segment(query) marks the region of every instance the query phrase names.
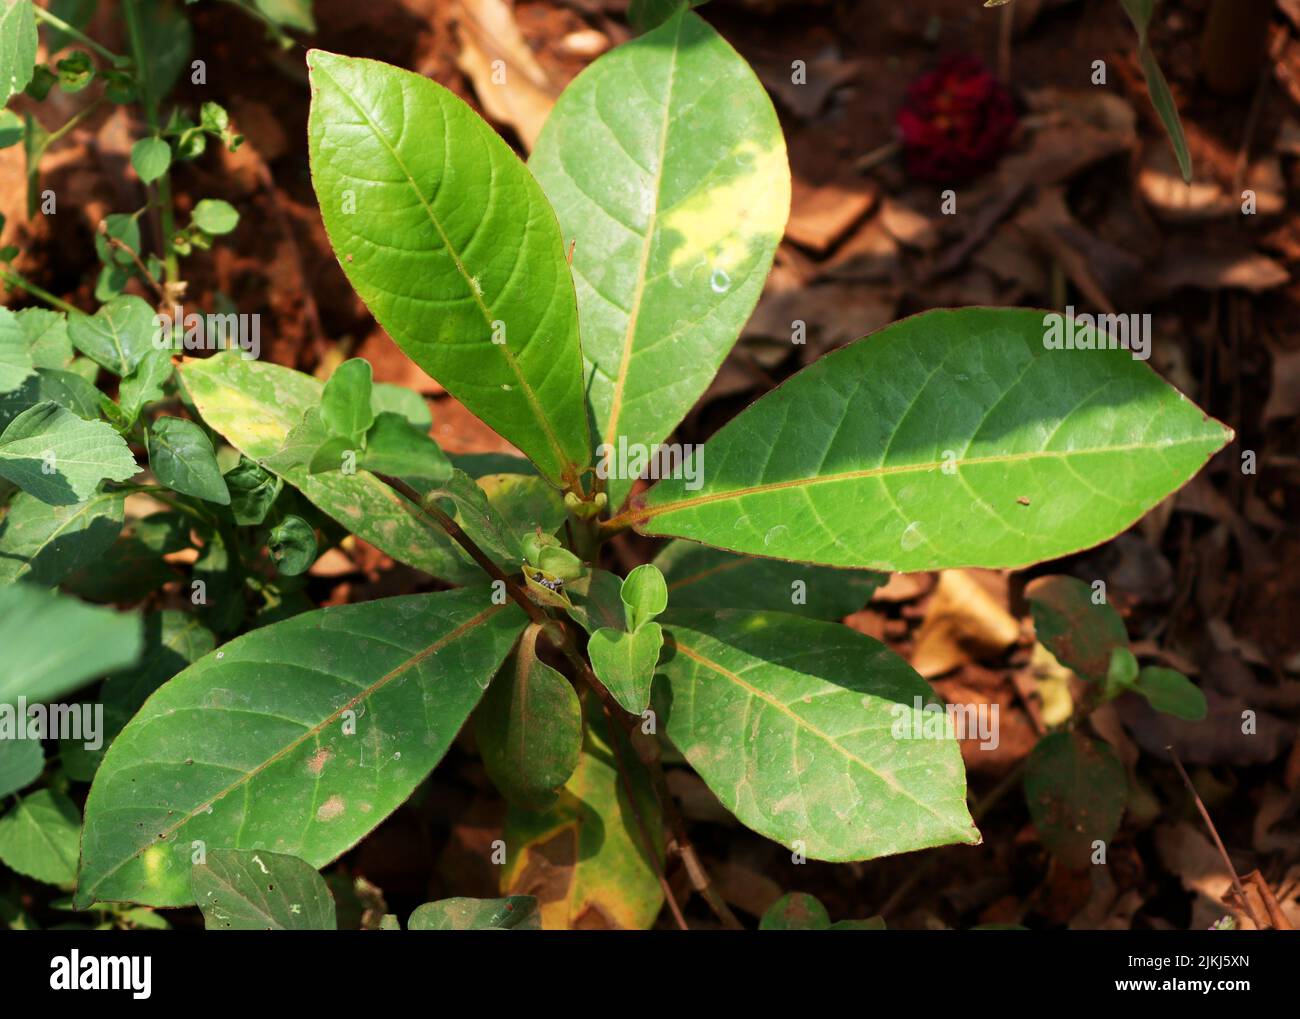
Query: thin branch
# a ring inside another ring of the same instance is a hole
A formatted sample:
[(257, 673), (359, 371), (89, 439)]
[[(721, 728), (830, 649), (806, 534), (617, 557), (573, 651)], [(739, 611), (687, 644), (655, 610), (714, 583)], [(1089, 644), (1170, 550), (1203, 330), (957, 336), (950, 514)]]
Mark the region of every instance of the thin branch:
[(139, 273), (155, 293), (160, 302), (166, 301), (166, 291), (149, 270), (136, 251), (129, 244), (117, 237), (112, 236), (108, 231), (106, 221), (101, 221), (98, 228), (100, 234), (111, 249), (124, 251), (131, 259)]
[(1170, 754), (1177, 770), (1192, 796), (1198, 809), (1229, 872), (1235, 893), (1244, 911), (1257, 929), (1265, 929), (1256, 915), (1210, 815), (1173, 747), (1168, 745), (1166, 748)]

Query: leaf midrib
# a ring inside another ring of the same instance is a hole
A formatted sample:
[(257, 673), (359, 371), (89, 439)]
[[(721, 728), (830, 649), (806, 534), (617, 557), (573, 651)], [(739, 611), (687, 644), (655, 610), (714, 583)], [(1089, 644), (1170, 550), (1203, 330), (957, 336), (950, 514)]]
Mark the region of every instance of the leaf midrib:
[[(736, 673), (683, 642), (680, 635), (681, 631), (674, 629), (676, 648), (697, 663), (739, 686), (750, 695), (769, 705), (788, 717), (797, 729), (802, 729), (823, 741), (851, 763), (856, 764), (885, 784), (894, 792), (918, 806), (944, 824), (947, 829), (965, 836), (969, 834), (969, 829), (953, 824), (952, 819), (941, 815), (930, 805), (901, 786), (894, 777), (880, 772), (869, 763), (851, 752), (839, 742), (806, 719), (792, 711), (789, 706), (749, 683)], [(847, 692), (853, 692), (846, 688), (842, 688)]]
[(1213, 441), (1203, 436), (1156, 443), (1134, 443), (1086, 449), (1073, 449), (1057, 451), (1042, 450), (1019, 453), (951, 460), (931, 461), (902, 465), (880, 466), (853, 471), (767, 483), (698, 496), (632, 510), (631, 519), (638, 524), (660, 515), (711, 503), (782, 490), (899, 474), (930, 472), (950, 464), (956, 467), (1025, 462), (1040, 459), (1066, 459), (1076, 456), (1158, 450), (1184, 445), (1209, 443)]
[(493, 605), (458, 626), (445, 636), (413, 655), (360, 692), (317, 724), (306, 730), (260, 764), (220, 791), (192, 809), (162, 830), (161, 838), (142, 845), (100, 876), (92, 887), (98, 888), (130, 862), (177, 831), (210, 805), (223, 799), (299, 747), (310, 738), (315, 738), (331, 723), (363, 701), (371, 697), (393, 680), (415, 667), (472, 628), (482, 623), (504, 609), (505, 605)]
[[(493, 314), (487, 306), (463, 263), (461, 256), (400, 155), (369, 114), (323, 65), (317, 64), (322, 74), (330, 78), (336, 89), (363, 118), (374, 136), (381, 141), (405, 177), (431, 224), (435, 229), (487, 325), (491, 328), (494, 321)], [(578, 468), (564, 450), (545, 413), (532, 386), (524, 376), (514, 355), (507, 345), (494, 343), (514, 375), (536, 419), (559, 462), (576, 478)]]
[(656, 167), (655, 188), (655, 203), (648, 220), (639, 266), (636, 286), (623, 342), (623, 348), (615, 383), (610, 412), (604, 436), (606, 442), (616, 441), (616, 428), (621, 414), (624, 390), (628, 376), (640, 311), (643, 304), (650, 256), (662, 200), (662, 187), (666, 154), (682, 27), (685, 23), (685, 15), (677, 17), (677, 28), (672, 45), (659, 142), (659, 156)]

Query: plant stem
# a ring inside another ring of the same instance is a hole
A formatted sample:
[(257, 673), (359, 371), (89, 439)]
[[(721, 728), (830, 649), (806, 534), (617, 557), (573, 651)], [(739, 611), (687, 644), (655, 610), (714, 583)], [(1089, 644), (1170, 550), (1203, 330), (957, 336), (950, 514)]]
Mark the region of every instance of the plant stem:
[(1242, 908), (1257, 930), (1266, 929), (1256, 915), (1216, 828), (1200, 796), (1185, 769), (1177, 753), (1172, 746), (1166, 746), (1168, 751), (1178, 772), (1193, 798), (1196, 806), (1212, 837), (1215, 845), (1229, 873), (1234, 891)]
[[(625, 711), (595, 674), (585, 657), (578, 651), (568, 627), (548, 614), (528, 597), (525, 591), (479, 548), (454, 519), (399, 478), (377, 473), (378, 478), (434, 520), (494, 579), (500, 582), (533, 622), (550, 627), (546, 631), (583, 681), (600, 700), (607, 717), (630, 738), (639, 720)], [(673, 835), (673, 842), (694, 888), (727, 928), (742, 929), (741, 924), (715, 889), (692, 843), (667, 786), (658, 757), (646, 763), (664, 817)], [(636, 814), (636, 804), (613, 729), (611, 736), (631, 807)], [(686, 928), (685, 920), (666, 880), (661, 876), (661, 883), (675, 919), (682, 928)], [(652, 860), (659, 859), (646, 832), (647, 849)]]
[[(131, 51), (141, 89), (141, 99), (150, 131), (154, 135), (159, 135), (158, 101), (159, 97), (155, 95), (140, 21), (138, 6), (139, 0), (123, 0), (122, 7), (130, 41)], [(159, 215), (164, 266), (164, 278), (167, 284), (175, 283), (179, 274), (179, 262), (172, 243), (175, 227), (169, 168), (155, 182)]]
[(36, 19), (44, 22), (97, 53), (115, 67), (120, 62), (122, 58), (61, 18), (46, 9), (34, 4), (33, 9)]
[(47, 135), (41, 147), (42, 153), (68, 133), (92, 114), (104, 103), (102, 95), (76, 114), (54, 131)]
[(12, 286), (16, 286), (25, 290), (30, 294), (53, 307), (69, 314), (83, 314), (78, 308), (38, 286), (19, 273), (11, 269), (0, 268), (0, 279)]

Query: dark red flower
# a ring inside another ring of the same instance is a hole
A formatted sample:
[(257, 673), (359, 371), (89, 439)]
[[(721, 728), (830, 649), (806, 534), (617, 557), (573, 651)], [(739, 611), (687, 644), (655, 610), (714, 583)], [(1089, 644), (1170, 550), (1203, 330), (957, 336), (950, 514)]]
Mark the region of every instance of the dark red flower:
[(901, 134), (908, 172), (916, 178), (938, 182), (955, 182), (969, 179), (993, 167), (1008, 146), (1018, 121), (1011, 95), (976, 56), (957, 53), (944, 59), (937, 67), (912, 83), (896, 120)]

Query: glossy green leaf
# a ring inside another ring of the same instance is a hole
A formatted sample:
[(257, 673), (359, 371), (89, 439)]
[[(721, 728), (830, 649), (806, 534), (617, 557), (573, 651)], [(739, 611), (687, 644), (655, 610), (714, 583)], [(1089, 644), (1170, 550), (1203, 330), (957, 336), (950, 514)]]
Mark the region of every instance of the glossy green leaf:
[(451, 898), (421, 905), (411, 915), (408, 922), (408, 930), (464, 930), (503, 929), (535, 930), (541, 927), (537, 901), (533, 896), (512, 896), (500, 899)]
[(115, 740), (98, 772), (87, 801), (77, 901), (129, 900), (151, 905), (178, 905), (190, 902), (189, 873), (193, 840), (214, 847), (273, 850), (300, 857), (317, 868), (339, 856), (390, 814), (439, 761), (522, 630), (524, 615), (514, 604), (493, 605), (487, 587), (326, 608), (263, 627), (220, 647), (159, 689)]
[(338, 471), (311, 475), (305, 463), (284, 467), (274, 461), (292, 430), (302, 422), (305, 412), (320, 405), (322, 384), (308, 375), (268, 363), (244, 360), (236, 352), (224, 352), (202, 360), (185, 361), (180, 370), (183, 384), (205, 422), (245, 456), (282, 477), (339, 524), (396, 559), (454, 584), (480, 580), (483, 572), (459, 554), (440, 527), (413, 510), (407, 501), (366, 470), (347, 476)]
[(191, 878), (193, 899), (203, 913), (206, 930), (333, 930), (337, 928), (335, 902), (324, 880), (311, 865), (294, 856), (260, 850), (243, 850), (214, 848), (206, 851), (205, 861), (193, 867)]
[(1064, 731), (1049, 734), (1039, 741), (1027, 760), (1024, 782), (1024, 790), (1030, 813), (1044, 846), (1067, 866), (1076, 869), (1085, 868), (1093, 858), (1095, 841), (1108, 842), (1118, 829), (1128, 796), (1126, 772), (1115, 752), (1106, 744), (1075, 732)]
[(1062, 556), (1111, 538), (1192, 477), (1231, 437), (1231, 431), (1205, 414), (1124, 349), (1047, 348), (1051, 315), (1028, 309), (969, 308), (926, 312), (893, 324), (864, 340), (834, 351), (757, 401), (717, 432), (696, 454), (703, 485), (692, 492), (685, 479), (660, 481), (629, 516), (643, 533), (685, 537), (729, 550), (827, 565), (902, 572), (968, 566), (1011, 568)]
[(102, 306), (94, 316), (79, 314), (71, 316), (67, 325), (69, 339), (77, 349), (103, 367), (119, 376), (128, 376), (154, 347), (153, 341), (156, 330), (154, 312), (144, 300), (133, 295), (124, 295), (115, 298)]
[(142, 182), (148, 184), (159, 178), (168, 170), (172, 158), (171, 147), (164, 139), (157, 137), (148, 137), (138, 140), (132, 147), (130, 157), (132, 165)]
[(7, 0), (4, 9), (0, 11), (0, 106), (4, 105), (13, 96), (23, 91), (32, 78), (37, 53), (38, 35), (31, 0)]
[(92, 498), (102, 480), (125, 481), (140, 470), (124, 439), (109, 425), (101, 421), (89, 421), (53, 402), (42, 402), (16, 416), (0, 435), (0, 476), (50, 505), (69, 505)]
[(151, 424), (148, 435), (149, 465), (160, 482), (175, 491), (222, 505), (230, 504), (230, 495), (218, 464), (213, 444), (201, 426), (190, 420), (173, 417), (159, 417)]
[(583, 730), (581, 704), (570, 681), (537, 657), (538, 629), (534, 624), (525, 631), (512, 661), (495, 677), (474, 717), (476, 738), (489, 778), (507, 800), (525, 809), (536, 810), (550, 808), (576, 768), (582, 748)]
[(146, 405), (161, 400), (165, 394), (164, 385), (172, 375), (173, 367), (170, 352), (166, 350), (150, 350), (131, 374), (122, 379), (119, 388), (119, 402), (128, 425), (135, 422)]
[(214, 235), (222, 235), (232, 232), (239, 223), (239, 214), (228, 202), (216, 199), (202, 199), (195, 205), (192, 215), (192, 222), (206, 233)]
[(92, 384), (70, 371), (39, 368), (16, 389), (0, 395), (0, 433), (19, 414), (39, 403), (52, 402), (87, 420), (97, 420), (100, 415), (101, 395)]
[(352, 358), (339, 365), (324, 386), (321, 401), (321, 422), (332, 435), (347, 437), (354, 445), (359, 445), (375, 419), (372, 403), (372, 370), (368, 361), (360, 358)]
[(122, 531), (124, 520), (124, 494), (99, 492), (85, 502), (69, 505), (50, 505), (31, 495), (19, 492), (12, 500), (7, 513), (0, 523), (0, 585), (23, 580), (51, 588), (76, 571), (92, 563), (109, 549)]
[(1099, 683), (1106, 683), (1114, 650), (1128, 647), (1128, 636), (1123, 619), (1104, 598), (1104, 588), (1096, 589), (1079, 579), (1062, 574), (1033, 579), (1026, 587), (1026, 597), (1029, 601), (1037, 639), (1064, 665), (1086, 679)]
[(631, 570), (621, 585), (620, 597), (626, 608), (626, 629), (634, 631), (663, 612), (668, 604), (668, 591), (666, 581), (660, 570), (652, 564), (644, 564)]
[(27, 339), (33, 362), (37, 368), (61, 369), (67, 367), (74, 357), (74, 351), (67, 333), (67, 318), (63, 313), (41, 308), (27, 308), (17, 313), (16, 317)]
[(1141, 670), (1133, 689), (1147, 699), (1151, 706), (1157, 710), (1187, 721), (1200, 721), (1206, 718), (1208, 711), (1207, 699), (1201, 689), (1186, 676), (1175, 670), (1149, 665)]
[(0, 671), (0, 703), (16, 704), (20, 696), (32, 703), (57, 700), (90, 680), (135, 663), (142, 648), (141, 624), (137, 617), (89, 605), (23, 584), (0, 588), (0, 647), (4, 648), (4, 669)]
[(285, 576), (295, 576), (305, 572), (317, 558), (317, 545), (315, 530), (299, 516), (288, 514), (270, 531), (267, 546), (279, 572)]
[(313, 50), (307, 55), (312, 87), (309, 144), (313, 180), (327, 232), (344, 272), (384, 329), (412, 359), (483, 420), (533, 459), (543, 474), (557, 484), (573, 481), (590, 456), (575, 296), (558, 225), (542, 191), (504, 141), (459, 98), (426, 77), (376, 62)]
[(165, 682), (216, 648), (216, 636), (194, 615), (174, 610), (165, 610), (145, 616), (143, 646), (137, 663), (127, 670), (115, 673), (105, 680), (98, 692), (97, 700), (103, 706), (102, 745), (93, 749), (75, 741), (60, 743), (61, 762), (71, 778), (90, 783), (111, 743), (152, 693)]
[[(588, 389), (599, 444), (649, 447), (665, 438), (704, 393), (757, 302), (785, 226), (790, 204), (790, 178), (784, 141), (772, 103), (751, 68), (705, 21), (688, 12), (598, 58), (564, 90), (541, 132), (529, 164), (557, 212), (566, 243), (574, 243), (572, 269), (577, 292)], [(634, 481), (620, 470), (607, 470), (610, 504), (618, 507)]]
[(655, 667), (659, 659), (664, 640), (660, 623), (648, 622), (631, 632), (620, 629), (601, 628), (591, 635), (587, 649), (593, 671), (623, 708), (632, 714), (639, 715), (648, 707)]
[[(13, 735), (3, 734), (0, 738), (0, 797), (6, 797), (21, 790), (36, 780), (43, 771), (45, 759), (41, 740), (36, 738), (17, 738)], [(13, 706), (0, 705), (0, 713)], [(4, 725), (0, 723), (0, 733), (4, 733)]]
[(670, 541), (653, 560), (667, 579), (670, 602), (674, 608), (780, 611), (837, 622), (867, 604), (875, 590), (889, 578), (875, 571), (834, 569), (728, 553), (693, 541)]
[(366, 436), (365, 449), (360, 459), (361, 466), (375, 473), (406, 479), (422, 479), (428, 481), (445, 481), (451, 477), (452, 465), (436, 442), (428, 436), (427, 431), (414, 426), (404, 417), (390, 412), (385, 412), (378, 415)]
[(43, 788), (20, 799), (17, 804), (0, 818), (0, 860), (14, 871), (48, 884), (66, 886), (75, 880), (81, 820), (77, 807), (66, 795)]
[(27, 337), (16, 315), (7, 308), (0, 308), (0, 394), (6, 394), (16, 389), (34, 374), (35, 366)]
[(727, 808), (747, 826), (812, 858), (837, 861), (866, 859), (940, 845), (980, 842), (966, 805), (965, 775), (956, 738), (920, 738), (924, 704), (934, 699), (931, 689), (909, 666), (880, 643), (846, 627), (780, 613), (723, 612), (709, 613), (672, 610), (662, 620), (668, 638), (655, 687), (655, 706), (667, 735)]
[[(507, 848), (507, 861), (502, 876), (502, 893), (536, 896), (544, 929), (642, 929), (651, 927), (664, 901), (655, 866), (646, 856), (647, 849), (616, 763), (607, 725), (593, 697), (586, 708), (587, 724), (583, 751), (578, 766), (555, 805), (543, 813), (510, 808), (503, 835)], [(648, 776), (635, 753), (623, 742), (621, 755), (654, 851), (660, 853), (663, 839), (662, 823)]]
[(376, 383), (372, 386), (371, 403), (376, 418), (385, 413), (396, 414), (404, 418), (414, 427), (427, 434), (433, 422), (433, 415), (427, 402), (421, 394), (401, 386), (384, 383)]

